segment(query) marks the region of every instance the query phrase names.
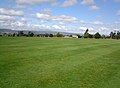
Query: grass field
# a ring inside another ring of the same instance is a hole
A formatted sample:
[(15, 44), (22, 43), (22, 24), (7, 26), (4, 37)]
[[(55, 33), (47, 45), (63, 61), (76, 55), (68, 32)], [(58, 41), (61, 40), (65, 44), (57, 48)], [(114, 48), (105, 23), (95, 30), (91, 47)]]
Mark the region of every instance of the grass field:
[(109, 40), (83, 39), (79, 39), (51, 38), (39, 38), (17, 37), (14, 38), (10, 37), (0, 37), (0, 88), (120, 88), (120, 41), (118, 40)]

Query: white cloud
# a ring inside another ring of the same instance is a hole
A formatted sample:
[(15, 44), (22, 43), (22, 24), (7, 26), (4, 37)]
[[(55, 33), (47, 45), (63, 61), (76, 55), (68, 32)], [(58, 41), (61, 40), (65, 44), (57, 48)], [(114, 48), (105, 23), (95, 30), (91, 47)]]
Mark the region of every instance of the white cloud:
[(120, 10), (118, 10), (117, 13), (118, 16), (120, 16)]
[(69, 16), (62, 15), (60, 16), (54, 16), (52, 20), (57, 21), (65, 22), (69, 22), (72, 23), (70, 22), (74, 23), (78, 20), (76, 19), (78, 18)]
[(56, 25), (50, 25), (50, 26), (43, 24), (34, 24), (32, 23), (30, 24), (26, 22), (27, 23), (23, 22), (27, 20), (25, 18), (21, 18), (21, 21), (16, 20), (18, 21), (16, 21), (14, 17), (8, 16), (1, 16), (0, 14), (0, 28), (7, 28), (15, 30), (35, 30), (33, 31), (38, 30), (36, 31), (41, 30), (45, 30), (60, 31), (65, 31), (68, 29), (64, 26)]
[(116, 29), (114, 28), (110, 28), (102, 26), (98, 28), (94, 27), (87, 27), (83, 26), (83, 27), (78, 28), (84, 33), (86, 29), (88, 29), (90, 34), (96, 34), (94, 33), (99, 32), (101, 34), (109, 35), (110, 32)]
[(90, 24), (96, 25), (100, 26), (105, 24), (103, 22), (95, 21), (94, 22), (90, 22)]
[(56, 2), (56, 0), (16, 0), (16, 2), (18, 5), (25, 4), (38, 4), (47, 3), (51, 3), (53, 6)]
[(10, 9), (10, 10), (2, 8), (0, 8), (0, 14), (5, 15), (17, 16), (21, 16), (25, 14), (24, 13), (23, 11), (18, 11)]
[(38, 18), (44, 20), (51, 20), (52, 18), (49, 14), (45, 14), (38, 13), (31, 15), (36, 18)]
[(89, 23), (83, 20), (80, 20), (80, 23), (83, 24), (87, 24)]
[(90, 5), (95, 4), (95, 1), (93, 0), (84, 0), (80, 3), (83, 5)]
[(84, 31), (89, 28), (85, 27), (81, 27), (79, 29)]
[(100, 30), (103, 31), (108, 31), (110, 29), (106, 27), (100, 27)]
[(110, 28), (105, 27), (101, 27), (99, 28), (98, 28), (96, 32), (99, 32), (101, 34), (110, 35), (108, 34), (112, 31), (108, 29)]
[(11, 19), (7, 20), (9, 19), (2, 20), (4, 19), (1, 20), (0, 18), (0, 28), (6, 28), (10, 29), (14, 26), (10, 25), (16, 22), (17, 21), (9, 20)]
[(80, 28), (79, 26), (79, 30), (82, 31), (83, 34), (88, 28), (90, 34), (94, 34), (96, 31), (96, 29), (92, 27), (81, 26)]
[(49, 26), (42, 24), (33, 24), (28, 26), (30, 29), (31, 25), (33, 29), (37, 29), (42, 30), (40, 29), (44, 30), (48, 30), (59, 31), (64, 31), (68, 29), (64, 26), (53, 25)]
[[(88, 24), (93, 24), (88, 26), (90, 27), (86, 26), (76, 27), (71, 27), (67, 26), (66, 28), (66, 26), (56, 25), (50, 25), (50, 26), (43, 24), (36, 24), (30, 23), (32, 24), (28, 23), (24, 23), (25, 19), (26, 20), (25, 18), (21, 18), (21, 21), (16, 20), (18, 21), (16, 21), (14, 17), (10, 16), (1, 16), (0, 14), (0, 27), (3, 28), (7, 28), (17, 30), (35, 30), (33, 31), (38, 30), (36, 31), (41, 30), (45, 30), (60, 31), (66, 31), (77, 32), (75, 33), (79, 32), (84, 33), (84, 32), (87, 28), (89, 29), (89, 33), (93, 34), (97, 32), (101, 33), (102, 34), (108, 34), (112, 31), (117, 30), (119, 30), (120, 28), (119, 26), (109, 26), (109, 28), (105, 27), (103, 27), (103, 23), (98, 21), (90, 22), (82, 21), (80, 21), (84, 23), (84, 22)], [(98, 26), (91, 26), (94, 25), (100, 25), (100, 27)], [(10, 21), (10, 20), (14, 20), (15, 21)]]
[(89, 29), (89, 31), (93, 31), (95, 29), (91, 27), (80, 27), (79, 29), (83, 30), (84, 31), (87, 29)]
[(21, 19), (21, 23), (22, 22), (25, 24), (27, 24), (28, 20), (26, 18), (22, 17)]
[(69, 30), (64, 26), (53, 25), (52, 24), (51, 29), (64, 31)]
[(64, 7), (72, 6), (76, 4), (77, 4), (77, 0), (65, 0), (61, 6)]
[(22, 21), (26, 21), (26, 18), (21, 18)]
[(55, 16), (47, 14), (36, 13), (36, 14), (31, 15), (36, 18), (38, 18), (42, 20), (47, 20), (60, 22), (67, 23), (72, 23), (70, 22), (74, 23), (78, 20), (77, 19), (76, 17), (67, 16), (63, 15), (59, 16)]
[(111, 26), (112, 31), (118, 31), (119, 30), (120, 32), (120, 26)]
[(105, 25), (105, 23), (98, 21), (88, 21), (80, 20), (81, 25), (82, 24), (86, 24), (97, 25), (98, 26)]
[(90, 6), (89, 9), (92, 10), (99, 10), (100, 8), (98, 6), (94, 5), (92, 6)]
[(0, 15), (0, 21), (15, 21), (15, 17), (3, 15)]

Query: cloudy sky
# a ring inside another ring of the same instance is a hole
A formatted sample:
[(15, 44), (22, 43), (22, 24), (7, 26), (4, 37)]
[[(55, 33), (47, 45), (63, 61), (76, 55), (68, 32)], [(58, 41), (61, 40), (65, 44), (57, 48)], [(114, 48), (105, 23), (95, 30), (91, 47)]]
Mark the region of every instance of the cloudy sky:
[(108, 34), (112, 31), (117, 30), (115, 31), (120, 30), (120, 0), (1, 0), (0, 5), (0, 28), (8, 28), (14, 30), (32, 30), (37, 31), (41, 30), (45, 31), (49, 30), (56, 31), (65, 32), (82, 33), (88, 28), (90, 33), (94, 33), (99, 32), (102, 34)]

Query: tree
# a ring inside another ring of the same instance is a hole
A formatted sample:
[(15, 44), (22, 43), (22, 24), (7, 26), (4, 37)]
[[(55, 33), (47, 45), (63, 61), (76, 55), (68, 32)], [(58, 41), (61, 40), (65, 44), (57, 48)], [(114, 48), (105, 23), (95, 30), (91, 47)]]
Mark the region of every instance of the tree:
[(120, 39), (120, 31), (118, 34), (118, 38)]
[(101, 34), (100, 36), (99, 32), (98, 32), (93, 36), (97, 39), (101, 38)]
[(120, 39), (120, 32), (118, 30), (117, 32), (117, 36), (116, 34), (117, 39)]
[(15, 33), (13, 33), (13, 37), (15, 37)]
[(84, 34), (84, 38), (89, 38), (89, 36), (88, 29), (87, 29)]
[(49, 37), (49, 33), (48, 35), (46, 32), (45, 37)]
[(69, 37), (72, 37), (72, 35), (69, 35)]
[(118, 30), (117, 32), (115, 31), (110, 33), (110, 38), (115, 39), (120, 39), (120, 32)]
[(53, 34), (50, 34), (49, 37), (53, 37)]
[(106, 39), (106, 35), (105, 37), (104, 33), (101, 37), (102, 39)]
[(18, 35), (16, 36), (23, 36), (24, 35), (23, 31), (18, 31)]
[(39, 33), (38, 35), (37, 33), (37, 37), (40, 37)]
[(116, 39), (116, 31), (114, 31), (113, 36), (114, 39)]
[(34, 35), (34, 33), (30, 31), (29, 30), (28, 35), (29, 37), (33, 37)]
[(89, 38), (93, 38), (94, 36), (91, 34), (89, 34)]
[(77, 34), (78, 38), (81, 38), (80, 34)]
[(114, 37), (114, 33), (112, 31), (110, 34), (110, 38), (113, 39)]
[(58, 32), (56, 35), (58, 37), (63, 37), (63, 35)]

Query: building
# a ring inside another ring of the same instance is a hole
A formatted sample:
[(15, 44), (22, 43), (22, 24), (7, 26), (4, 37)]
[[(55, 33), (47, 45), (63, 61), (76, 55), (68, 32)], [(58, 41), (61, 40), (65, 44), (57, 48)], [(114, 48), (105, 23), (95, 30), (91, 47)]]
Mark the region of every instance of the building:
[(78, 36), (76, 35), (72, 35), (72, 38), (78, 38)]

